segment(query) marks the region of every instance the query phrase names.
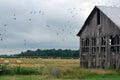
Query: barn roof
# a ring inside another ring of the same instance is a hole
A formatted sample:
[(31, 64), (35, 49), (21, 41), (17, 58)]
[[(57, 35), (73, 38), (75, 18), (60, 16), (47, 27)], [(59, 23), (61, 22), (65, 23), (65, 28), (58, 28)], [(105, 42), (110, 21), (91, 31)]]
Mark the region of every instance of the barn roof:
[(80, 35), (82, 31), (86, 25), (86, 24), (90, 19), (91, 15), (93, 14), (96, 9), (98, 9), (102, 12), (112, 21), (113, 21), (114, 25), (115, 23), (120, 29), (120, 7), (104, 6), (95, 6), (95, 7), (91, 13), (86, 20), (80, 31), (78, 32), (77, 36), (81, 36)]

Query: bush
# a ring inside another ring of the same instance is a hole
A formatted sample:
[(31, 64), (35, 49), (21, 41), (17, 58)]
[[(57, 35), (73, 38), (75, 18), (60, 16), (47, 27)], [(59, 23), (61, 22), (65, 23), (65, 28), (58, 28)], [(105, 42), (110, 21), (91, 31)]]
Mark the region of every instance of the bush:
[(12, 75), (16, 74), (27, 75), (36, 74), (34, 75), (38, 74), (42, 74), (42, 69), (43, 71), (42, 67), (35, 67), (37, 68), (33, 67), (35, 68), (29, 67), (12, 67), (4, 66), (2, 67), (3, 71), (2, 74), (8, 74)]

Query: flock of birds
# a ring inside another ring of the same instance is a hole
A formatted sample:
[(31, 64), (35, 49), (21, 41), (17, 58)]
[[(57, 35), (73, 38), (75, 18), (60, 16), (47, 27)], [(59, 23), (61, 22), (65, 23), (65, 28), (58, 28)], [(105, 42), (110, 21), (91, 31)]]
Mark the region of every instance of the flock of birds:
[[(43, 25), (46, 26), (46, 29), (53, 31), (56, 33), (56, 36), (60, 36), (60, 35), (64, 34), (65, 31), (66, 31), (69, 33), (70, 36), (72, 33), (72, 31), (71, 31), (68, 32), (69, 31), (64, 29), (66, 28), (64, 27), (68, 27), (65, 25), (61, 27), (58, 27), (58, 29), (53, 29), (55, 28), (51, 25), (49, 24), (45, 24), (47, 25)], [(41, 11), (31, 11), (28, 13), (32, 15), (33, 14), (39, 14), (43, 16), (45, 16), (45, 13), (44, 12), (40, 10)], [(73, 8), (73, 10), (72, 9), (67, 9), (67, 10), (71, 15), (72, 18), (76, 17), (74, 16), (78, 14), (79, 13), (75, 13), (74, 15), (74, 11), (72, 11), (77, 9), (75, 8)], [(0, 39), (1, 43), (5, 38), (3, 38), (3, 35), (5, 35), (5, 33), (0, 33)], [(17, 21), (18, 20), (17, 15), (15, 12), (13, 15), (13, 20)], [(71, 29), (72, 29), (72, 25), (70, 25), (70, 20), (68, 20), (67, 23), (69, 25), (68, 28)], [(27, 44), (27, 39), (24, 39), (23, 41), (23, 45), (26, 46)], [(0, 28), (5, 27), (6, 27), (6, 28), (10, 25), (6, 24), (2, 24), (4, 25), (1, 25), (0, 26), (3, 26)], [(28, 18), (28, 21), (32, 22), (32, 18)], [(62, 40), (64, 43), (65, 39), (66, 38), (61, 37), (63, 38)], [(16, 25), (16, 27), (17, 27), (17, 26)], [(60, 31), (61, 31), (61, 32), (60, 33)], [(63, 34), (61, 34), (61, 33), (62, 33)]]
[[(73, 33), (72, 30), (74, 26), (73, 22), (72, 21), (76, 20), (76, 16), (77, 18), (79, 14), (82, 10), (83, 11), (85, 10), (82, 8), (70, 8), (65, 10), (69, 13), (67, 14), (70, 14), (69, 18), (70, 17), (72, 18), (68, 20), (67, 20), (65, 25), (61, 26), (63, 27), (59, 27), (55, 26), (58, 28), (54, 28), (53, 25), (48, 24), (44, 25), (46, 28), (44, 28), (55, 32), (56, 36), (59, 36), (59, 38), (62, 34), (67, 33), (69, 35), (73, 35), (71, 36), (75, 35), (73, 36), (77, 35)], [(38, 14), (42, 16), (46, 16), (46, 13), (44, 11), (40, 10), (38, 11), (30, 11), (29, 14), (31, 15)], [(0, 33), (0, 40), (1, 42), (6, 38), (3, 38), (3, 35), (5, 34)], [(15, 12), (13, 15), (13, 20), (15, 20), (15, 21), (19, 19), (17, 19), (17, 15)], [(27, 39), (23, 39), (23, 45), (26, 46), (27, 44)], [(64, 42), (66, 39), (65, 37), (67, 36), (63, 36), (61, 40)], [(8, 23), (1, 25), (0, 26), (5, 27), (10, 26), (6, 24)], [(32, 22), (32, 18), (28, 18), (28, 21)], [(95, 2), (92, 2), (92, 4), (95, 4)], [(94, 5), (92, 5), (87, 6), (90, 7)]]

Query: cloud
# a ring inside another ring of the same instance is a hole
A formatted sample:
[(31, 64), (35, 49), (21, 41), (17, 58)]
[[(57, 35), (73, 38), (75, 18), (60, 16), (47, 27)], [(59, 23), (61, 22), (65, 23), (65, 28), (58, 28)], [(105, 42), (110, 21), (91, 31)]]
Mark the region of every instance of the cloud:
[[(68, 49), (79, 49), (79, 39), (76, 35), (79, 30), (83, 24), (85, 20), (90, 13), (90, 12), (96, 4), (105, 5), (118, 5), (119, 0), (114, 1), (108, 0), (107, 1), (101, 0), (100, 1), (94, 0), (48, 0), (2, 0), (0, 2), (0, 14), (1, 12), (0, 19), (0, 32), (2, 35), (1, 34), (0, 39), (2, 38), (4, 39), (0, 41), (1, 46), (0, 44), (1, 51), (0, 49), (1, 54), (6, 54), (19, 53), (28, 49), (33, 49), (42, 48), (40, 49), (49, 48), (54, 48), (59, 49), (57, 48)], [(107, 3), (108, 1), (109, 3), (109, 4)]]

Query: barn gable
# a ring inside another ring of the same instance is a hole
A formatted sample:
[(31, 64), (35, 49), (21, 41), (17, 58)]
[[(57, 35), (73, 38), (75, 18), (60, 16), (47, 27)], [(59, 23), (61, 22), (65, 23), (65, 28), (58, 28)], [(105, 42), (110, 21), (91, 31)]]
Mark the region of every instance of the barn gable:
[[(106, 22), (109, 21), (109, 23), (114, 24), (115, 27), (119, 27), (117, 28), (119, 31), (120, 27), (120, 15), (119, 17), (120, 13), (120, 8), (116, 7), (114, 7), (106, 6), (108, 7), (104, 6), (95, 6), (95, 7), (90, 14), (84, 23), (84, 24), (78, 33), (77, 36), (80, 36), (83, 30), (87, 27), (89, 27), (88, 24), (91, 23), (92, 19), (95, 17), (94, 21), (93, 19), (94, 23), (93, 24), (97, 26), (98, 26), (95, 21), (97, 21), (97, 11), (100, 11), (100, 15), (101, 19), (99, 20), (103, 21), (102, 23), (104, 24), (104, 21), (106, 21)], [(104, 26), (108, 26), (111, 27), (109, 25), (111, 24), (106, 25)], [(103, 25), (102, 25), (101, 23), (102, 28), (104, 25)], [(112, 33), (114, 32), (112, 31), (110, 32)], [(106, 18), (107, 19), (109, 20), (105, 20)], [(115, 32), (117, 32), (117, 31), (113, 31)], [(113, 29), (111, 28), (108, 29)], [(104, 17), (105, 19), (103, 19)], [(119, 16), (116, 16), (117, 15)], [(117, 33), (114, 33), (115, 34)]]

